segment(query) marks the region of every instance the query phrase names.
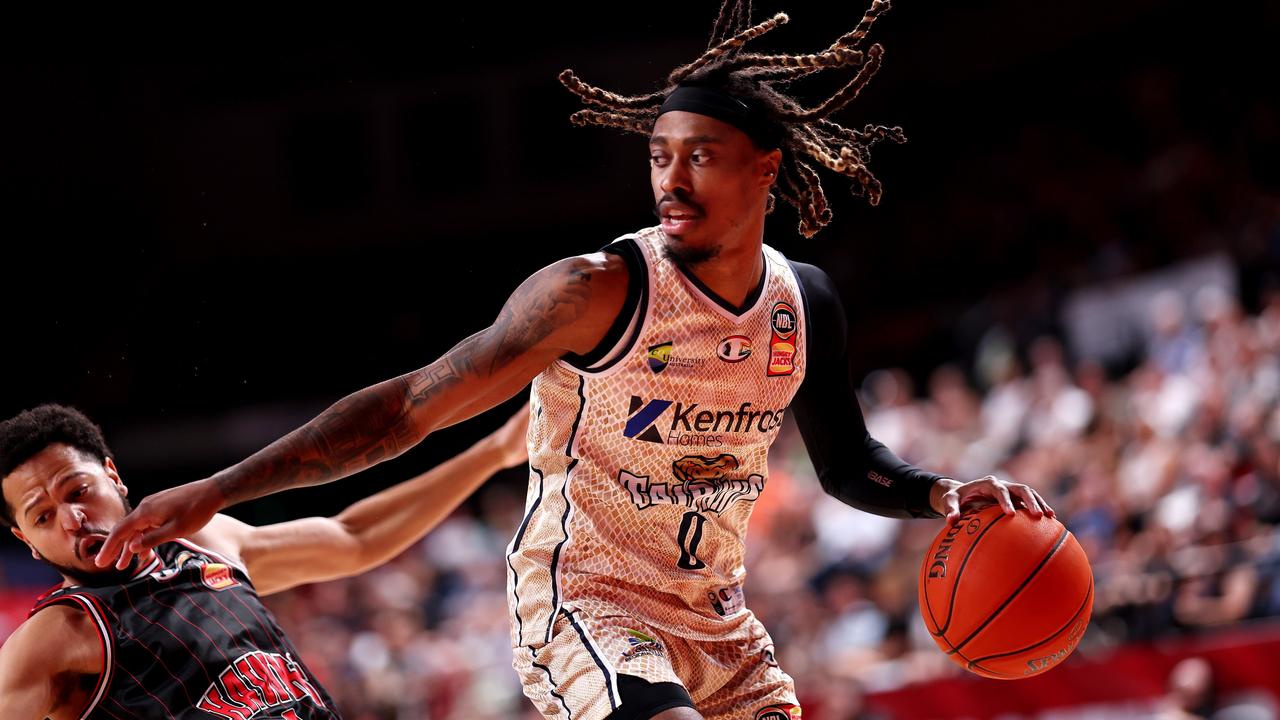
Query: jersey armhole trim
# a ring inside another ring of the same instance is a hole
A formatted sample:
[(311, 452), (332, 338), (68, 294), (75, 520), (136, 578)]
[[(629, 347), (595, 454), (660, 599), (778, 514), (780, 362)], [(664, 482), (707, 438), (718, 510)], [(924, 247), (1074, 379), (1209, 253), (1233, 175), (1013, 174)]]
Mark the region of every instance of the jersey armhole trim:
[(795, 263), (788, 258), (783, 257), (791, 272), (801, 298), (801, 310), (802, 314), (800, 326), (803, 334), (803, 341), (804, 357), (806, 374), (812, 359), (812, 340), (811, 336), (812, 324), (811, 311), (808, 293), (800, 272)]
[(31, 616), (52, 605), (61, 604), (77, 606), (89, 615), (99, 636), (103, 662), (103, 669), (91, 694), (90, 699), (83, 711), (78, 716), (79, 720), (87, 720), (103, 699), (114, 675), (115, 643), (105, 613), (94, 597), (78, 594), (67, 594), (51, 598), (32, 609)]
[(618, 255), (623, 259), (628, 271), (628, 291), (623, 305), (604, 338), (586, 355), (567, 354), (559, 360), (566, 368), (578, 374), (597, 375), (607, 372), (628, 355), (639, 337), (647, 315), (649, 300), (649, 277), (648, 266), (633, 237), (625, 237), (602, 250)]

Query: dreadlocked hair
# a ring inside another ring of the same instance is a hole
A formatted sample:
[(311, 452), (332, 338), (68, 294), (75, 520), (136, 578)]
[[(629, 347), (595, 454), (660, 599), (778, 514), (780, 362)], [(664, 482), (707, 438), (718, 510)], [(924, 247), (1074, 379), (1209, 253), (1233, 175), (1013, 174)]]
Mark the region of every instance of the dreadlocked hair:
[[(706, 51), (692, 62), (672, 70), (662, 91), (627, 97), (585, 83), (571, 70), (562, 71), (559, 80), (591, 108), (577, 111), (569, 118), (574, 125), (609, 127), (640, 134), (650, 134), (665, 98), (683, 82), (714, 86), (760, 110), (780, 130), (783, 158), (766, 210), (772, 212), (777, 198), (797, 209), (800, 234), (810, 238), (831, 222), (832, 215), (816, 168), (820, 166), (851, 179), (853, 195), (864, 196), (874, 206), (881, 200), (882, 186), (868, 168), (871, 148), (883, 139), (903, 144), (906, 140), (901, 128), (870, 124), (859, 130), (844, 127), (830, 118), (854, 100), (879, 69), (885, 51), (879, 43), (864, 47), (871, 25), (890, 7), (890, 0), (874, 0), (856, 27), (820, 52), (808, 54), (764, 54), (743, 52), (745, 44), (788, 22), (787, 15), (780, 13), (760, 23), (752, 23), (753, 0), (723, 0)], [(827, 70), (851, 69), (854, 76), (819, 104), (807, 108), (783, 90), (795, 81)]]

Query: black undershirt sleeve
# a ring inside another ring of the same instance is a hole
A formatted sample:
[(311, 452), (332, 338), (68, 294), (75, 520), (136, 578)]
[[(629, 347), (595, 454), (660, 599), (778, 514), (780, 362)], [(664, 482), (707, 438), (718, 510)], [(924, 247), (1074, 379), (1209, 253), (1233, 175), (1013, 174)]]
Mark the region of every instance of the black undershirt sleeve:
[(878, 515), (901, 518), (942, 517), (929, 506), (929, 495), (934, 482), (942, 476), (922, 470), (902, 460), (881, 443), (870, 436), (849, 376), (846, 320), (841, 300), (830, 278), (816, 266), (792, 262), (792, 266), (800, 282), (808, 325), (806, 374), (791, 407), (818, 478), (825, 492), (852, 507)]

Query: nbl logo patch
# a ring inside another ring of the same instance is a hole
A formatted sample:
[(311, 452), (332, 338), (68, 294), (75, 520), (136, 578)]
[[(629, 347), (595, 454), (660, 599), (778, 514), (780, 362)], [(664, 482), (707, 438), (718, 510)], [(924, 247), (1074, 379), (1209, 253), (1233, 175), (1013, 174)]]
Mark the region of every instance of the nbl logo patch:
[(796, 351), (795, 336), (798, 326), (798, 320), (794, 307), (782, 301), (775, 303), (771, 315), (772, 338), (770, 344), (770, 355), (767, 370), (767, 376), (788, 376), (794, 373), (794, 360)]
[(773, 332), (778, 338), (783, 340), (790, 339), (795, 332), (798, 322), (794, 308), (785, 302), (777, 302), (774, 306), (771, 317), (771, 325)]
[(800, 706), (792, 704), (780, 704), (770, 706), (759, 710), (754, 717), (754, 720), (799, 720), (802, 716), (802, 712)]

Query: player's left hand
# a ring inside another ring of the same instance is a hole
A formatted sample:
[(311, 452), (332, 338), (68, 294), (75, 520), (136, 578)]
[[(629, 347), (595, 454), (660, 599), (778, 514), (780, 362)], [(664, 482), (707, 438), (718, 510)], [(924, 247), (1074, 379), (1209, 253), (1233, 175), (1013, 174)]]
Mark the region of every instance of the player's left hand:
[(931, 494), (931, 504), (934, 510), (945, 516), (946, 522), (953, 525), (959, 522), (962, 510), (994, 504), (1000, 505), (1006, 514), (1013, 514), (1016, 507), (1025, 507), (1032, 516), (1038, 518), (1042, 516), (1055, 517), (1055, 512), (1036, 490), (1024, 484), (1003, 481), (991, 475), (965, 483), (947, 478), (937, 481)]

